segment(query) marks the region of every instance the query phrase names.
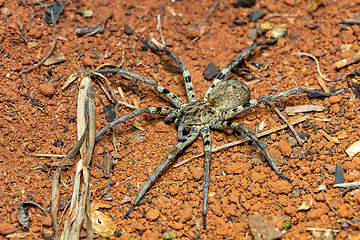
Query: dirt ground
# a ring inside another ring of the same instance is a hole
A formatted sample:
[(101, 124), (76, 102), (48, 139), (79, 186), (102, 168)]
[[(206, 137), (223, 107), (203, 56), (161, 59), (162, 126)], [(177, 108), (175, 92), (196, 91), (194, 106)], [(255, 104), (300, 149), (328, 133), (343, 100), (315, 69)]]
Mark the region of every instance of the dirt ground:
[[(109, 203), (113, 208), (101, 210), (113, 219), (117, 227), (110, 239), (161, 239), (164, 233), (174, 233), (178, 239), (252, 239), (249, 224), (250, 215), (258, 215), (274, 226), (283, 230), (285, 221), (292, 221), (292, 227), (283, 235), (282, 239), (335, 239), (360, 239), (359, 228), (360, 191), (334, 188), (336, 163), (342, 164), (345, 182), (359, 181), (360, 157), (350, 158), (345, 151), (352, 143), (360, 139), (358, 117), (360, 102), (350, 89), (346, 77), (359, 67), (359, 62), (336, 70), (334, 63), (357, 53), (360, 49), (358, 42), (360, 31), (359, 25), (339, 23), (341, 18), (357, 19), (360, 9), (360, 1), (313, 0), (314, 3), (328, 2), (312, 12), (307, 11), (307, 3), (303, 0), (258, 0), (254, 6), (247, 8), (234, 6), (235, 1), (222, 1), (206, 19), (215, 2), (203, 0), (141, 1), (120, 1), (100, 0), (63, 2), (64, 10), (57, 23), (57, 43), (52, 55), (63, 55), (64, 61), (48, 66), (43, 65), (27, 73), (19, 74), (44, 58), (53, 45), (53, 25), (45, 22), (45, 6), (51, 6), (53, 2), (14, 1), (0, 0), (0, 33), (1, 68), (0, 111), (0, 238), (43, 239), (52, 228), (50, 220), (37, 208), (30, 208), (30, 227), (28, 232), (23, 232), (16, 218), (16, 212), (20, 203), (33, 200), (49, 211), (53, 170), (47, 163), (59, 161), (56, 157), (35, 157), (34, 154), (67, 154), (77, 141), (76, 126), (77, 84), (73, 83), (68, 89), (61, 89), (69, 74), (83, 67), (94, 69), (104, 63), (122, 64), (122, 68), (156, 80), (186, 102), (186, 95), (182, 75), (166, 70), (175, 63), (166, 56), (142, 49), (144, 39), (153, 38), (161, 42), (157, 18), (160, 14), (162, 33), (168, 49), (177, 55), (190, 69), (197, 98), (203, 98), (212, 81), (203, 77), (204, 68), (211, 62), (221, 69), (252, 43), (268, 39), (263, 32), (253, 35), (262, 24), (286, 24), (288, 33), (274, 45), (259, 47), (231, 77), (248, 83), (254, 98), (299, 87), (328, 91), (345, 87), (350, 91), (327, 99), (309, 99), (304, 93), (275, 101), (282, 112), (286, 107), (309, 104), (324, 106), (323, 111), (285, 115), (291, 121), (307, 115), (310, 119), (295, 126), (295, 130), (308, 138), (303, 146), (298, 145), (288, 128), (262, 138), (283, 173), (294, 181), (289, 183), (279, 178), (263, 158), (258, 147), (251, 142), (213, 153), (210, 171), (208, 229), (202, 229), (202, 206), (203, 158), (199, 157), (176, 168), (170, 167), (156, 182), (127, 220), (123, 218), (144, 182), (177, 143), (177, 132), (174, 124), (166, 125), (160, 115), (142, 115), (119, 125), (116, 154), (109, 133), (96, 144), (90, 172), (91, 178), (92, 203)], [(151, 87), (108, 74), (114, 88), (122, 87), (125, 101), (140, 107), (172, 105)], [(258, 132), (284, 124), (270, 107), (261, 105), (234, 119)], [(95, 83), (97, 130), (107, 124), (103, 107), (110, 103), (99, 85)], [(69, 167), (62, 173), (61, 201), (72, 194), (74, 167)], [(294, 52), (308, 52), (318, 57), (322, 72), (332, 79), (343, 73), (341, 81), (327, 82), (320, 79), (315, 61), (309, 57), (293, 55)], [(229, 132), (212, 131), (212, 143), (215, 148), (238, 139)], [(103, 32), (88, 36), (75, 33), (77, 25), (93, 26), (107, 20)], [(177, 159), (176, 163), (203, 152), (201, 136)], [(100, 167), (106, 151), (118, 162), (113, 168), (109, 178), (105, 178)], [(102, 197), (103, 186), (110, 181), (115, 181), (108, 196)], [(250, 12), (265, 14), (255, 22), (250, 21)], [(121, 106), (119, 116), (130, 113), (131, 109)], [(84, 10), (91, 10), (93, 14), (89, 18), (84, 16)], [(324, 195), (319, 187), (322, 183), (327, 189)], [(335, 138), (325, 138), (324, 132)]]

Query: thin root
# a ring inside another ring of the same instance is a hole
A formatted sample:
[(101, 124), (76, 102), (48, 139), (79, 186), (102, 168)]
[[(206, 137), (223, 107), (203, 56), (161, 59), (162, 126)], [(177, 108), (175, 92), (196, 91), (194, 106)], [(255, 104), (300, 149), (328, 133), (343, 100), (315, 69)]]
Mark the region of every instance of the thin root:
[(56, 46), (57, 40), (57, 29), (56, 22), (54, 18), (54, 14), (52, 10), (50, 10), (51, 18), (52, 16), (53, 30), (53, 42), (52, 46), (50, 50), (45, 57), (38, 62), (38, 63), (27, 69), (20, 72), (19, 75), (21, 75), (25, 73), (29, 72), (37, 68), (44, 63), (46, 59), (48, 59), (54, 50)]
[(317, 59), (314, 55), (307, 53), (299, 52), (295, 52), (297, 53), (291, 53), (294, 55), (298, 55), (302, 56), (304, 55), (309, 57), (315, 60), (315, 61), (317, 65), (317, 70), (322, 79), (323, 79), (328, 82), (332, 82), (339, 81), (341, 79), (342, 75), (343, 74), (338, 75), (335, 80), (330, 79), (324, 75), (322, 73), (320, 69), (319, 63)]

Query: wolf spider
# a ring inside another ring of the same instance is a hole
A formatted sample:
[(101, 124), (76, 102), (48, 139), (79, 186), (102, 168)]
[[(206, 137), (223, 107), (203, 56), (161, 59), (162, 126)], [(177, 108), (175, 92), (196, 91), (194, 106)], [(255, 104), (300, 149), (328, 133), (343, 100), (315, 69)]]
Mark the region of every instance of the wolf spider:
[(257, 138), (250, 129), (237, 122), (232, 122), (227, 120), (256, 106), (260, 103), (274, 100), (278, 98), (300, 93), (307, 93), (309, 97), (327, 97), (339, 94), (348, 89), (340, 89), (333, 93), (329, 93), (303, 88), (297, 88), (250, 100), (250, 91), (246, 84), (236, 80), (226, 79), (225, 78), (231, 70), (253, 50), (262, 45), (268, 45), (276, 43), (278, 39), (273, 39), (252, 44), (243, 52), (227, 65), (218, 75), (209, 88), (204, 98), (199, 101), (195, 96), (191, 76), (185, 64), (169, 50), (155, 47), (147, 40), (147, 46), (154, 52), (160, 52), (164, 53), (174, 60), (181, 69), (185, 82), (186, 92), (188, 103), (184, 103), (179, 97), (153, 80), (119, 68), (100, 70), (96, 71), (101, 74), (112, 73), (117, 73), (126, 78), (132, 78), (155, 87), (156, 90), (164, 95), (175, 107), (149, 107), (137, 109), (130, 113), (115, 120), (107, 125), (97, 134), (96, 140), (109, 129), (115, 125), (145, 113), (165, 115), (164, 121), (167, 123), (174, 123), (177, 129), (178, 143), (173, 149), (153, 172), (140, 191), (130, 208), (126, 213), (125, 218), (127, 218), (159, 176), (170, 166), (183, 151), (187, 147), (195, 141), (201, 133), (204, 144), (204, 159), (203, 202), (202, 208), (203, 222), (203, 228), (206, 229), (206, 216), (208, 211), (207, 207), (209, 187), (209, 174), (211, 155), (211, 140), (210, 129), (217, 130), (230, 130), (243, 133), (258, 145), (272, 168), (278, 176), (289, 182), (293, 181), (283, 174), (276, 165), (268, 151), (264, 143)]

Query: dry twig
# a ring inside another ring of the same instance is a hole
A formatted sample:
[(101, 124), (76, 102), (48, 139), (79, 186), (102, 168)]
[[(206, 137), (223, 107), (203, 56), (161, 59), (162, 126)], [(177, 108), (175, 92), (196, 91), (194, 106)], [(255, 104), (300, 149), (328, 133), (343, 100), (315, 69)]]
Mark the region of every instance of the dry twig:
[(345, 24), (356, 24), (360, 25), (360, 19), (355, 19), (345, 18), (341, 18), (340, 21), (340, 23)]
[(27, 69), (20, 72), (19, 75), (21, 75), (25, 73), (29, 72), (37, 68), (44, 63), (46, 59), (50, 57), (50, 56), (54, 50), (56, 46), (57, 40), (57, 30), (56, 21), (54, 19), (54, 14), (52, 10), (50, 12), (51, 14), (53, 26), (53, 41), (52, 46), (50, 50), (45, 57), (38, 62), (38, 63)]
[(268, 101), (265, 103), (272, 107), (279, 116), (285, 123), (289, 128), (297, 140), (300, 146), (302, 146), (303, 145), (305, 141), (304, 140), (300, 138), (298, 134), (294, 128), (286, 118), (274, 104), (273, 102), (269, 101)]
[(206, 15), (202, 22), (203, 23), (199, 26), (200, 34), (200, 35), (192, 40), (192, 42), (194, 42), (198, 40), (204, 33), (205, 29), (204, 27), (206, 23), (215, 10), (216, 8), (219, 4), (219, 2), (215, 2), (214, 4)]
[(334, 63), (334, 67), (338, 69), (340, 69), (341, 68), (357, 62), (360, 60), (360, 52), (359, 50), (356, 54), (349, 57), (345, 59), (343, 59)]
[[(250, 140), (248, 139), (241, 139), (243, 140), (239, 140), (226, 144), (225, 144), (219, 147), (215, 148), (212, 149), (211, 152), (217, 152), (241, 144), (246, 142)], [(287, 124), (283, 124), (285, 125), (282, 125), (266, 131), (264, 131), (256, 135), (258, 138), (271, 134), (271, 133), (279, 131), (289, 126)], [(204, 153), (203, 153), (201, 154), (200, 154), (184, 160), (174, 165), (173, 167), (178, 167), (192, 160), (193, 159), (200, 157), (204, 155)], [(309, 117), (307, 116), (305, 116), (291, 122), (290, 121), (290, 125), (294, 125), (309, 119)]]
[(163, 46), (164, 47), (166, 47), (166, 44), (163, 37), (161, 25), (160, 15), (157, 15), (158, 24), (160, 36)]
[(360, 186), (360, 182), (358, 181), (356, 182), (344, 183), (334, 184), (333, 187), (335, 188), (339, 187), (346, 188), (359, 188)]

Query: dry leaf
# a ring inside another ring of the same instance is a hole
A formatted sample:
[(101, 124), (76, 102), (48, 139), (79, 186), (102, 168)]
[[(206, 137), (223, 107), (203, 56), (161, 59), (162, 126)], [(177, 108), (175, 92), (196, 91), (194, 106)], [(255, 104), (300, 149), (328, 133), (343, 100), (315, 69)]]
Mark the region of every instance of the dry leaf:
[(277, 24), (279, 25), (275, 25), (274, 28), (266, 32), (265, 36), (268, 37), (273, 38), (277, 38), (282, 36), (287, 29), (287, 25), (285, 24)]
[[(98, 210), (98, 209), (105, 208), (111, 208), (112, 206), (108, 204), (98, 203), (92, 203), (91, 206), (91, 217), (93, 228), (94, 233), (99, 234), (100, 236), (108, 238), (109, 237), (116, 231), (117, 226), (109, 216)], [(85, 228), (85, 230), (87, 225), (86, 221), (86, 217), (83, 223), (83, 228)]]
[(260, 24), (260, 28), (262, 32), (268, 31), (274, 28), (274, 25), (272, 23), (268, 22), (263, 22), (265, 23)]
[[(116, 230), (117, 226), (109, 216), (105, 214), (98, 210), (92, 210), (91, 213), (91, 217), (93, 228), (94, 233), (107, 238), (111, 236)], [(83, 226), (86, 230), (86, 218), (83, 223)]]
[(39, 43), (37, 42), (29, 42), (27, 43), (28, 49), (30, 49), (39, 45)]
[(307, 9), (309, 12), (313, 12), (317, 10), (319, 6), (324, 5), (322, 6), (327, 6), (328, 3), (327, 0), (307, 0)]
[(59, 54), (52, 56), (45, 60), (44, 64), (45, 66), (49, 66), (55, 64), (65, 61), (65, 57), (60, 53)]
[(138, 129), (142, 131), (146, 131), (145, 130), (140, 123), (136, 122), (134, 122), (133, 126)]
[(134, 106), (136, 106), (138, 109), (139, 107), (140, 102), (134, 95), (133, 97), (132, 95), (131, 100)]
[(302, 202), (301, 206), (297, 209), (300, 211), (305, 211), (310, 209), (312, 207), (308, 204), (306, 203), (308, 202), (303, 201), (305, 202)]
[(259, 131), (263, 131), (263, 130), (266, 126), (266, 120), (263, 120), (259, 125), (258, 129)]
[(353, 143), (346, 149), (346, 153), (350, 156), (348, 157), (353, 158), (356, 154), (360, 152), (360, 141), (358, 141)]
[(332, 137), (322, 130), (318, 130), (319, 133), (323, 134), (326, 139), (331, 142), (336, 143), (340, 143), (339, 139), (335, 137)]
[(314, 105), (297, 105), (299, 106), (290, 107), (286, 107), (285, 109), (285, 113), (288, 115), (296, 115), (297, 113), (301, 113), (315, 111), (319, 112), (324, 110), (325, 108), (324, 106)]

